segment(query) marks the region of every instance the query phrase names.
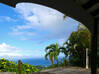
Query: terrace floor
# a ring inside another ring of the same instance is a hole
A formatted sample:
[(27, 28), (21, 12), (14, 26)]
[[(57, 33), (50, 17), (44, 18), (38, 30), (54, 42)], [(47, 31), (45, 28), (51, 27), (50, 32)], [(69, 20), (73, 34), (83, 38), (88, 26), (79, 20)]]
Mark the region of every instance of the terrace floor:
[[(28, 73), (29, 74), (91, 74), (91, 70), (89, 69), (82, 68), (78, 67), (59, 67), (57, 68), (49, 69), (41, 71), (42, 72), (38, 72)], [(11, 72), (0, 72), (0, 74), (17, 74), (14, 72), (15, 73)], [(98, 68), (98, 73), (96, 74), (99, 74), (99, 70)]]
[[(65, 68), (61, 67), (59, 68), (50, 69), (42, 71), (41, 72), (47, 72), (51, 74), (91, 74), (91, 70), (89, 69), (82, 68), (76, 67), (63, 67)], [(98, 73), (96, 74), (99, 74), (99, 70), (98, 68)], [(44, 73), (42, 73), (42, 74), (43, 74)]]

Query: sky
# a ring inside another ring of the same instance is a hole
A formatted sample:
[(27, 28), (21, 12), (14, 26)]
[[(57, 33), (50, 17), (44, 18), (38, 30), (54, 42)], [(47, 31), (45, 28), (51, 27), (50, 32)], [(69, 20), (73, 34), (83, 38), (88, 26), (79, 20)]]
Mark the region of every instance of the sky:
[[(77, 21), (73, 19), (68, 16), (64, 19), (63, 18), (64, 14), (58, 11), (51, 8), (50, 8), (43, 6), (31, 3), (20, 3), (16, 5), (16, 8), (13, 8), (3, 4), (0, 4), (0, 58), (40, 58), (44, 57), (45, 53), (45, 47), (49, 45), (55, 43), (59, 43), (57, 44), (62, 45), (64, 41), (66, 41), (71, 33), (72, 32), (76, 30), (77, 30), (78, 23)], [(59, 55), (62, 56), (62, 55), (63, 54)]]

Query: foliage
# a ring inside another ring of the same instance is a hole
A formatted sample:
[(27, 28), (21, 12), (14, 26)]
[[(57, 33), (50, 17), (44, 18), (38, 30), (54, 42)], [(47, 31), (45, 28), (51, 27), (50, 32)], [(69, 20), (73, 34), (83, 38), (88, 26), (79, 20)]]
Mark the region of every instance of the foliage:
[[(58, 65), (53, 64), (53, 59), (55, 59), (56, 60), (54, 56), (56, 53), (54, 52), (58, 52), (57, 53), (56, 57), (58, 57), (59, 54), (62, 53), (66, 56), (62, 58), (64, 59), (61, 61), (60, 62), (64, 61), (63, 62), (62, 64), (66, 65), (65, 64), (65, 63), (70, 65), (75, 66), (85, 67), (86, 63), (85, 64), (86, 56), (86, 49), (88, 49), (89, 60), (89, 64), (90, 64), (90, 60), (91, 46), (91, 33), (90, 32), (84, 25), (80, 24), (78, 26), (78, 30), (77, 31), (73, 31), (66, 42), (64, 42), (64, 43), (61, 47), (57, 46), (58, 47), (56, 51), (55, 48), (56, 50), (55, 46), (57, 45), (53, 44), (52, 44), (47, 47), (46, 48), (47, 54), (46, 52), (45, 58), (48, 59), (47, 57), (49, 56), (53, 66), (49, 66), (51, 67), (55, 66), (55, 67)], [(97, 60), (99, 57), (99, 51), (98, 53)], [(66, 58), (69, 57), (68, 61), (67, 62)]]
[(15, 63), (16, 62), (9, 61), (3, 58), (1, 59), (0, 60), (0, 71), (3, 72), (15, 72), (17, 69)]
[(27, 63), (23, 64), (22, 63), (22, 68), (23, 70), (22, 71), (26, 72), (24, 71), (29, 72), (38, 72), (40, 70), (35, 67), (35, 66), (27, 64)]
[(53, 60), (56, 60), (58, 65), (58, 60), (59, 50), (59, 46), (56, 42), (56, 44), (52, 44), (46, 47), (45, 50), (46, 52), (45, 59), (48, 60), (48, 55), (51, 61), (53, 66)]
[(88, 29), (84, 26), (80, 24), (78, 27), (78, 30), (71, 33), (70, 38), (69, 36), (68, 41), (67, 41), (63, 44), (66, 44), (66, 48), (68, 49), (68, 52), (70, 56), (70, 62), (72, 65), (81, 66), (85, 66), (85, 56), (86, 52), (85, 51), (87, 47), (89, 50), (89, 55), (90, 55), (91, 41), (91, 35)]
[[(3, 58), (1, 59), (0, 60), (0, 72), (18, 72), (18, 64), (15, 64), (15, 62), (7, 60)], [(38, 68), (32, 65), (30, 65), (26, 63), (24, 64), (23, 62), (22, 67), (22, 71), (25, 72), (38, 72), (40, 70)]]
[(68, 54), (68, 50), (65, 46), (61, 46), (59, 49), (60, 53), (62, 53), (66, 56), (64, 57), (63, 58), (62, 60), (64, 65), (67, 65), (67, 60)]

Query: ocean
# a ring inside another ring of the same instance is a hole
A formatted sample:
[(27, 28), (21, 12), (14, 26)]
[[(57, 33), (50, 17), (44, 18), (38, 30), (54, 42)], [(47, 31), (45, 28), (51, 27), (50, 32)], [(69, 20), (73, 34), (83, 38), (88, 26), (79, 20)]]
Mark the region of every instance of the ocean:
[(38, 65), (49, 66), (51, 64), (50, 60), (46, 60), (42, 58), (36, 58), (38, 59), (31, 58), (33, 59), (22, 59), (21, 61), (24, 63), (26, 63), (37, 66)]
[[(23, 62), (21, 63), (28, 63), (28, 64), (37, 66), (38, 65), (47, 66), (51, 65), (51, 61), (50, 60), (46, 60), (43, 58), (29, 58), (25, 59), (19, 59)], [(14, 60), (16, 59), (10, 61), (15, 61), (17, 64), (18, 60)], [(61, 58), (58, 59), (61, 60)]]

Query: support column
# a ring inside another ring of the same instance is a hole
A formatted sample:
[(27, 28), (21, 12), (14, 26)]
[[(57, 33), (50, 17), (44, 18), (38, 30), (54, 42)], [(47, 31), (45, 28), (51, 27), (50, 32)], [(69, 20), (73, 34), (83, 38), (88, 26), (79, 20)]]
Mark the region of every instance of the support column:
[(88, 69), (89, 62), (88, 59), (89, 61), (88, 54), (88, 48), (86, 48), (86, 69)]
[(97, 41), (98, 29), (98, 22), (96, 18), (94, 21), (93, 30), (92, 37), (91, 50), (91, 74), (97, 74)]

